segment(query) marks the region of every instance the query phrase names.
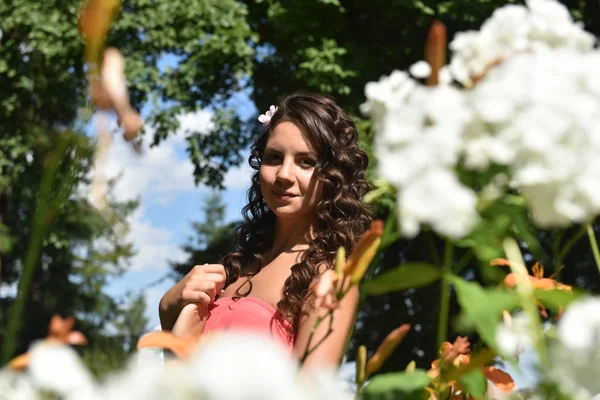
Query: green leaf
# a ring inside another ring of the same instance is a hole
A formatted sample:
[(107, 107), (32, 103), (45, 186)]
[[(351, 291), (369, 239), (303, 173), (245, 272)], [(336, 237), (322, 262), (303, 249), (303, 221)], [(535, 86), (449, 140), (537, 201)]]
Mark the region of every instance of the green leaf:
[(480, 368), (476, 368), (465, 374), (460, 377), (459, 381), (463, 387), (466, 393), (470, 394), (473, 398), (478, 399), (483, 399), (485, 395), (487, 387), (487, 380)]
[(426, 286), (440, 279), (442, 275), (441, 271), (432, 265), (425, 263), (407, 263), (392, 270), (388, 271), (369, 281), (363, 284), (362, 288), (367, 294), (374, 295), (380, 295), (395, 291), (405, 290), (411, 288), (417, 288)]
[(575, 292), (573, 293), (568, 293), (564, 291), (556, 289), (549, 290), (539, 289), (534, 289), (534, 297), (538, 300), (545, 306), (549, 308), (554, 311), (564, 310), (568, 305), (574, 301), (578, 300), (581, 296), (581, 294)]
[(496, 329), (499, 323), (501, 315), (504, 310), (510, 311), (516, 307), (519, 303), (519, 297), (515, 292), (499, 291), (496, 289), (484, 289), (479, 284), (466, 281), (456, 276), (450, 276), (446, 279), (453, 284), (456, 290), (459, 303), (462, 309), (459, 322), (462, 328), (467, 329), (474, 328), (479, 334), (486, 344), (493, 349), (496, 349), (495, 341)]
[(415, 370), (413, 373), (401, 372), (382, 374), (374, 377), (364, 390), (364, 397), (366, 400), (371, 399), (420, 399), (425, 397), (424, 388), (430, 383), (431, 379), (424, 370)]
[(397, 240), (402, 236), (398, 231), (397, 222), (396, 207), (391, 207), (390, 211), (385, 223), (384, 228), (380, 249), (384, 249)]

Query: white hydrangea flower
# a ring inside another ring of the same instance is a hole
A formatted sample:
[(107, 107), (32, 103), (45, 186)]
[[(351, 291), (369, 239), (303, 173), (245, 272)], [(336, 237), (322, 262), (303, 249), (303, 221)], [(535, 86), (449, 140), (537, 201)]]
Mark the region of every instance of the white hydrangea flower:
[(526, 348), (532, 347), (533, 343), (531, 335), (531, 327), (530, 320), (526, 314), (521, 311), (503, 323), (497, 328), (496, 335), (496, 343), (502, 354), (517, 358)]
[(53, 392), (66, 399), (94, 399), (95, 383), (90, 373), (80, 360), (76, 352), (68, 346), (62, 345), (55, 345), (42, 342), (32, 344), (29, 352), (30, 356), (30, 360), (28, 371), (34, 384), (42, 390)]
[[(365, 88), (367, 100), (361, 110), (372, 117), (376, 134), (374, 146), (378, 161), (379, 175), (397, 188), (402, 230), (408, 236), (415, 236), (423, 223), (430, 225), (440, 233), (457, 237), (468, 234), (474, 220), (474, 194), (459, 183), (454, 171), (458, 168), (484, 173), (492, 165), (507, 166), (511, 187), (520, 191), (526, 199), (534, 222), (542, 228), (565, 227), (572, 223), (584, 223), (600, 213), (600, 161), (596, 161), (600, 146), (600, 74), (600, 51), (593, 49), (595, 39), (572, 19), (566, 7), (555, 0), (529, 0), (525, 5), (507, 5), (495, 11), (479, 30), (458, 33), (450, 44), (453, 55), (449, 65), (444, 67), (443, 85), (433, 88), (423, 86), (405, 72), (397, 71), (377, 82), (368, 83)], [(438, 177), (466, 203), (461, 206), (451, 197), (434, 188), (425, 188), (424, 183), (437, 184)], [(449, 229), (445, 223), (452, 218), (431, 210), (425, 210), (429, 206), (448, 211), (460, 209), (456, 223), (462, 222), (461, 228)], [(425, 63), (418, 62), (409, 69), (412, 76), (423, 77), (428, 73)], [(447, 84), (454, 79), (466, 85), (469, 89), (458, 90)], [(417, 199), (417, 195), (443, 197), (437, 200)]]
[[(178, 381), (174, 379), (172, 374), (169, 374), (169, 370), (149, 359), (144, 354), (138, 354), (128, 361), (126, 368), (122, 371), (115, 371), (105, 379), (104, 383), (98, 391), (98, 399), (124, 400), (133, 399), (155, 400), (166, 399), (166, 398), (174, 400), (184, 398), (177, 395), (170, 386), (178, 387)], [(186, 387), (181, 387), (184, 392)]]
[(348, 383), (341, 378), (339, 374), (335, 370), (328, 368), (316, 368), (304, 375), (301, 381), (301, 386), (304, 393), (304, 398), (314, 400), (328, 400), (332, 399), (339, 400), (352, 400), (356, 399), (356, 393), (348, 387)]
[[(372, 115), (378, 133), (374, 145), (378, 160), (378, 168), (380, 176), (396, 186), (399, 190), (398, 205), (403, 233), (409, 237), (417, 234), (422, 223), (429, 224), (442, 233), (454, 237), (460, 237), (469, 233), (478, 218), (475, 210), (476, 198), (473, 192), (459, 183), (451, 171), (459, 160), (462, 147), (461, 134), (473, 114), (468, 108), (462, 92), (448, 85), (443, 85), (431, 88), (419, 85), (406, 74), (395, 72), (389, 77), (384, 77), (378, 82), (369, 83), (366, 88), (367, 101), (362, 109)], [(419, 196), (430, 196), (427, 200), (419, 199)], [(435, 210), (428, 210), (433, 201)]]
[(27, 375), (18, 373), (8, 368), (4, 368), (0, 370), (0, 400), (31, 400), (40, 398), (35, 387)]
[(597, 367), (600, 363), (600, 297), (591, 297), (573, 303), (568, 307), (558, 323), (558, 339), (551, 343), (549, 354), (549, 377), (560, 385), (561, 389), (575, 399), (588, 400), (594, 398), (600, 398), (600, 380), (598, 380)]
[[(274, 342), (272, 338), (247, 332), (243, 334), (235, 333), (224, 333), (217, 336), (200, 349), (191, 361), (189, 367), (177, 374), (180, 378), (180, 383), (190, 389), (190, 393), (202, 394), (201, 398), (209, 400), (216, 399), (238, 400), (255, 399), (267, 400), (286, 399), (294, 400), (303, 398), (297, 383), (297, 367), (284, 349)], [(235, 384), (230, 383), (235, 376)]]
[(493, 64), (504, 60), (515, 54), (542, 47), (561, 48), (568, 48), (587, 51), (593, 47), (595, 40), (593, 36), (572, 20), (567, 8), (559, 2), (554, 0), (531, 0), (526, 2), (528, 7), (517, 5), (508, 5), (496, 10), (490, 18), (486, 20), (479, 31), (472, 31), (457, 33), (454, 39), (450, 44), (450, 48), (453, 52), (450, 69), (456, 80), (466, 85), (471, 85), (472, 78), (480, 76)]
[(558, 324), (558, 337), (562, 344), (571, 349), (577, 349), (590, 350), (600, 348), (600, 298), (592, 297), (574, 303), (569, 306), (561, 318)]
[(425, 61), (421, 60), (411, 66), (409, 69), (411, 75), (416, 78), (421, 79), (429, 77), (432, 71), (431, 66)]
[(417, 234), (421, 223), (429, 224), (438, 232), (448, 237), (459, 238), (468, 234), (476, 223), (478, 218), (476, 210), (476, 197), (473, 191), (460, 183), (452, 172), (442, 168), (429, 170), (425, 173), (400, 190), (398, 194), (397, 203), (402, 231), (406, 236), (411, 237)]

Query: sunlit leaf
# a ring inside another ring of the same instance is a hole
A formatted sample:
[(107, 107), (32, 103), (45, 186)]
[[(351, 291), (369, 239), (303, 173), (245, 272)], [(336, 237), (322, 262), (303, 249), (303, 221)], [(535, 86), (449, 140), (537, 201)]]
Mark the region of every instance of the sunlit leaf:
[(424, 370), (416, 370), (409, 373), (404, 372), (390, 373), (379, 375), (372, 379), (372, 381), (365, 387), (364, 394), (364, 399), (421, 399), (426, 397), (424, 388), (430, 383), (431, 379)]
[(417, 288), (426, 286), (440, 279), (442, 275), (441, 271), (437, 268), (427, 263), (408, 263), (386, 272), (373, 279), (363, 284), (362, 288), (367, 294), (376, 295), (381, 295), (391, 292), (405, 290), (411, 288)]
[(484, 289), (479, 284), (466, 281), (456, 276), (451, 276), (447, 278), (454, 286), (456, 290), (459, 303), (462, 309), (459, 322), (461, 328), (466, 329), (474, 328), (489, 347), (496, 348), (495, 339), (496, 329), (499, 323), (503, 310), (511, 311), (519, 304), (519, 297), (515, 292), (501, 291), (494, 289)]

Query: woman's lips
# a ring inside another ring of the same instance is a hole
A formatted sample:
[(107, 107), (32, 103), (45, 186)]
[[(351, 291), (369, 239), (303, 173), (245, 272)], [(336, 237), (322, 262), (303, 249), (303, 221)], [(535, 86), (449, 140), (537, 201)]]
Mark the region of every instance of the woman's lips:
[(288, 201), (295, 197), (297, 197), (297, 195), (287, 192), (277, 192), (273, 191), (273, 192), (276, 197), (277, 198), (281, 200), (288, 200)]

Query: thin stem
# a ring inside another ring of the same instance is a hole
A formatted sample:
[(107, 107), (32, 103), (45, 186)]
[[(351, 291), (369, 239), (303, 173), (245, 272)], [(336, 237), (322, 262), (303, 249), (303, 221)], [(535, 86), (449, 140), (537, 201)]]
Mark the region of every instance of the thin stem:
[(473, 256), (473, 252), (470, 248), (458, 261), (456, 265), (453, 269), (454, 270), (454, 274), (458, 274), (468, 265), (471, 260)]
[(439, 322), (438, 324), (437, 347), (439, 349), (444, 341), (445, 342), (447, 337), (449, 313), (450, 301), (450, 288), (446, 278), (447, 274), (451, 273), (453, 253), (453, 245), (448, 241), (445, 242), (444, 263), (442, 267), (441, 292), (440, 297)]
[[(332, 333), (333, 315), (333, 310), (329, 310), (328, 313), (321, 317), (317, 317), (315, 321), (311, 330), (306, 348), (304, 353), (300, 361), (301, 366), (311, 353), (318, 348), (323, 341)], [(311, 345), (314, 335), (322, 321), (329, 316), (329, 327), (324, 337), (319, 340), (312, 348)], [(354, 285), (350, 284), (344, 290), (343, 288), (336, 294), (339, 303), (348, 292)]]
[(560, 268), (565, 258), (571, 250), (575, 244), (579, 241), (586, 232), (587, 226), (583, 224), (579, 230), (572, 236), (562, 248), (558, 254), (556, 261), (555, 259), (556, 264), (555, 265), (556, 269)]
[[(321, 317), (319, 316), (315, 321), (311, 330), (307, 345), (304, 353), (300, 361), (301, 366), (303, 364), (311, 353), (331, 334), (332, 330), (331, 328), (333, 320), (333, 311), (329, 311), (325, 316)], [(312, 348), (311, 345), (312, 341), (317, 330), (321, 322), (329, 315), (329, 327), (328, 331), (323, 338), (320, 339), (318, 343), (316, 343)]]
[(544, 342), (543, 329), (540, 319), (538, 307), (533, 292), (533, 288), (529, 280), (529, 276), (519, 247), (516, 241), (510, 237), (504, 240), (503, 246), (506, 256), (512, 262), (508, 265), (517, 278), (517, 285), (516, 290), (519, 295), (523, 309), (529, 319), (531, 336), (535, 348), (536, 348), (541, 366), (546, 367), (548, 360), (546, 346)]
[(596, 265), (599, 271), (600, 271), (600, 253), (596, 239), (592, 223), (588, 223), (590, 224), (587, 224), (587, 232)]
[(440, 260), (439, 256), (435, 243), (433, 235), (430, 231), (426, 236), (427, 236), (427, 241), (431, 252), (432, 260), (434, 265), (438, 265), (440, 264)]

